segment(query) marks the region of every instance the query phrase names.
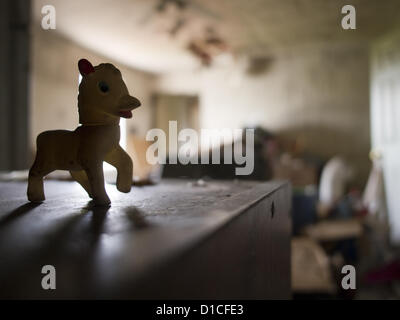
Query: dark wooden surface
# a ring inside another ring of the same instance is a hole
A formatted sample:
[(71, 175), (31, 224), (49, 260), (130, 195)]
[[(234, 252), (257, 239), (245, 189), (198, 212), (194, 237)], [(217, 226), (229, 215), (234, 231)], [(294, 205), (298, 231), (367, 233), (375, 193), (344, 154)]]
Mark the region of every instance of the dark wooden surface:
[[(0, 298), (184, 298), (188, 299), (241, 298), (247, 299), (290, 298), (290, 187), (286, 182), (227, 182), (209, 181), (203, 187), (184, 180), (168, 180), (154, 186), (134, 187), (129, 194), (121, 194), (111, 185), (106, 186), (113, 205), (108, 209), (92, 207), (85, 193), (75, 182), (45, 181), (46, 201), (40, 205), (26, 203), (26, 182), (0, 182)], [(42, 290), (41, 285), (41, 267), (48, 264), (56, 266), (56, 290)]]

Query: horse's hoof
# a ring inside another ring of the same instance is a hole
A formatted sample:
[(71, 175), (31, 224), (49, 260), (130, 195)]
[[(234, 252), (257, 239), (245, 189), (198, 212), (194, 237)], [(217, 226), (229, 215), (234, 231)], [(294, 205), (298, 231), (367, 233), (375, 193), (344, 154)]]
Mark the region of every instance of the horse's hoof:
[(123, 193), (129, 193), (131, 190), (131, 184), (127, 185), (117, 185), (117, 190)]
[(94, 198), (93, 201), (96, 206), (110, 206), (111, 202), (109, 198), (104, 198), (102, 199), (98, 198)]
[(41, 195), (29, 195), (28, 193), (28, 200), (31, 202), (36, 203), (40, 203), (44, 201), (45, 199), (45, 197)]

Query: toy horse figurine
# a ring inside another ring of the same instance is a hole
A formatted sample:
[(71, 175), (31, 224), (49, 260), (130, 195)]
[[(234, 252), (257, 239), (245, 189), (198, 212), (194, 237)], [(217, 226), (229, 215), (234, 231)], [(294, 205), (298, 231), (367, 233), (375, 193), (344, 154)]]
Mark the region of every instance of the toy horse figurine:
[(116, 184), (119, 191), (127, 193), (131, 190), (133, 165), (129, 156), (119, 145), (120, 136), (119, 117), (132, 118), (132, 110), (142, 105), (138, 99), (129, 95), (127, 88), (122, 78), (121, 72), (111, 64), (101, 64), (95, 67), (86, 59), (81, 59), (78, 63), (79, 70), (83, 78), (79, 86), (78, 105), (80, 126), (74, 131), (59, 130), (42, 132), (37, 138), (37, 154), (33, 165), (29, 172), (29, 177), (27, 195), (30, 202), (41, 202), (45, 199), (43, 187), (43, 177), (55, 170), (69, 170), (72, 176), (86, 191), (96, 205), (110, 205), (110, 200), (105, 190), (103, 168), (103, 160), (117, 168), (117, 180)]

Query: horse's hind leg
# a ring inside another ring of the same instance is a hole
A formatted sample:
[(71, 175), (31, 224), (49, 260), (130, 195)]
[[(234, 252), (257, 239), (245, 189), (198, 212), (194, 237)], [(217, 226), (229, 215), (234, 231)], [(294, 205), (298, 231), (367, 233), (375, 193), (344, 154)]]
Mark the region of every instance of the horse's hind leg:
[(76, 171), (70, 171), (70, 173), (73, 179), (79, 183), (86, 191), (91, 199), (92, 198), (93, 198), (90, 185), (86, 172), (83, 170), (80, 170)]
[(43, 160), (38, 152), (34, 163), (29, 171), (28, 184), (28, 188), (27, 192), (28, 200), (32, 202), (41, 202), (45, 200), (44, 190), (43, 185), (43, 177), (53, 171), (54, 169), (47, 165)]

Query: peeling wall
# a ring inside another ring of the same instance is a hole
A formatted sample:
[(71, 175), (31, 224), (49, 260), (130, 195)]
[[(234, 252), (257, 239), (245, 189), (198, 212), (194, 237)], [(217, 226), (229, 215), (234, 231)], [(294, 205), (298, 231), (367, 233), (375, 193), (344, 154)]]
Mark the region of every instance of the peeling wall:
[(274, 60), (265, 73), (255, 77), (248, 76), (238, 67), (224, 67), (196, 72), (190, 75), (166, 75), (157, 82), (160, 91), (168, 92), (191, 93), (198, 92), (200, 99), (200, 128), (236, 128), (261, 125), (265, 128), (292, 138), (299, 137), (308, 152), (327, 158), (340, 153), (350, 160), (357, 172), (356, 179), (361, 185), (365, 182), (370, 166), (368, 156), (370, 145), (369, 102), (369, 68), (368, 47), (361, 43), (317, 43), (307, 45), (277, 49), (271, 53)]
[[(370, 165), (368, 158), (370, 146), (369, 103), (369, 66), (368, 47), (361, 43), (316, 43), (302, 46), (281, 48), (270, 52), (274, 61), (264, 74), (255, 77), (246, 75), (240, 67), (227, 66), (184, 73), (168, 74), (159, 77), (119, 65), (130, 92), (142, 100), (143, 106), (135, 111), (134, 118), (128, 121), (128, 129), (144, 136), (151, 124), (150, 97), (154, 90), (176, 94), (198, 94), (200, 102), (200, 128), (239, 128), (245, 126), (261, 125), (265, 128), (292, 138), (300, 138), (307, 151), (326, 158), (340, 153), (350, 160), (357, 172), (356, 180), (362, 185), (365, 181)], [(31, 96), (31, 145), (33, 151), (35, 138), (41, 131), (60, 128), (73, 129), (78, 125), (77, 105), (78, 73), (76, 65), (79, 58), (86, 57), (95, 64), (105, 61), (112, 61), (88, 51), (50, 31), (40, 30), (33, 32), (33, 66)]]

